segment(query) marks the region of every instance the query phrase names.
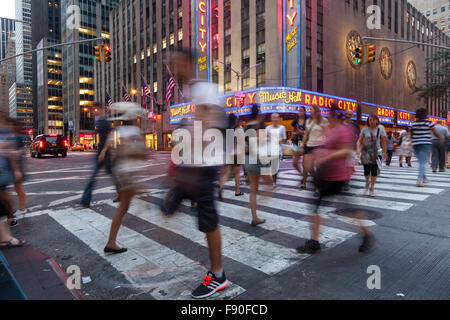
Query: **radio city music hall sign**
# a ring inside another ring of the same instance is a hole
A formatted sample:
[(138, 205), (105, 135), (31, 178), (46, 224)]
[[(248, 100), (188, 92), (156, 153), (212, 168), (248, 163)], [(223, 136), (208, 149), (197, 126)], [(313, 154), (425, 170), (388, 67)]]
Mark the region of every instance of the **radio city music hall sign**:
[(298, 17), (298, 13), (296, 9), (295, 1), (293, 0), (287, 0), (287, 10), (286, 17), (288, 26), (288, 30), (293, 27), (293, 29), (289, 31), (288, 35), (287, 35), (285, 40), (287, 48), (287, 51), (290, 52), (298, 43), (298, 27), (295, 27), (294, 28), (295, 24)]
[[(205, 71), (208, 73), (209, 59), (209, 42), (210, 38), (209, 31), (209, 17), (210, 19), (209, 10), (209, 1), (203, 0), (197, 2), (197, 39), (197, 51), (198, 53), (197, 70), (198, 73)], [(210, 74), (206, 74), (206, 78), (208, 78)]]

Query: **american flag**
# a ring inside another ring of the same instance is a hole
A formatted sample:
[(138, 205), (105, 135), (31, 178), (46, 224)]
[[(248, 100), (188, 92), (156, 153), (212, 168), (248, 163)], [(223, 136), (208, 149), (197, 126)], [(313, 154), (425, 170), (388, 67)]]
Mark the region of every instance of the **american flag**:
[(170, 101), (173, 95), (172, 94), (173, 89), (175, 88), (176, 84), (172, 76), (169, 80), (168, 83), (166, 95), (166, 105), (169, 106), (170, 106)]
[(142, 81), (143, 95), (144, 97), (148, 97), (151, 96), (151, 92), (147, 85), (147, 84), (143, 76), (142, 77)]
[(108, 92), (106, 92), (106, 112), (109, 112), (113, 103), (113, 101), (110, 96)]
[(128, 95), (127, 91), (124, 87), (122, 88), (123, 100), (125, 102), (131, 102), (130, 96)]

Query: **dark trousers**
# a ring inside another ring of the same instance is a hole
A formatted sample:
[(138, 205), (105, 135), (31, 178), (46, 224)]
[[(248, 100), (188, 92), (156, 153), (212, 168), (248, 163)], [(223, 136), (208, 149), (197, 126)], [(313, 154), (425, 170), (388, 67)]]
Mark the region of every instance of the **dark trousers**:
[(434, 139), (432, 142), (432, 167), (433, 171), (437, 171), (438, 165), (440, 170), (444, 170), (445, 168), (446, 161), (445, 157), (446, 153), (446, 147), (445, 143), (443, 144), (438, 140)]
[(87, 185), (83, 194), (82, 199), (81, 201), (83, 205), (90, 205), (92, 198), (92, 194), (95, 187), (96, 179), (97, 176), (100, 170), (104, 167), (108, 174), (112, 174), (111, 165), (111, 158), (109, 153), (108, 152), (103, 161), (99, 163), (98, 158), (98, 157), (95, 158), (94, 169)]
[(394, 151), (395, 150), (388, 150), (387, 153), (386, 165), (389, 166), (390, 166), (392, 159)]

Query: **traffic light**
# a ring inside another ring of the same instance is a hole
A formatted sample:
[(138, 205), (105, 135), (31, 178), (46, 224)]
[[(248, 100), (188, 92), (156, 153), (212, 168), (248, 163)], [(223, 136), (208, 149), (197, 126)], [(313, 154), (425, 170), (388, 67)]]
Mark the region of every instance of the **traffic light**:
[(110, 62), (112, 58), (111, 57), (111, 47), (108, 45), (103, 45), (104, 47), (105, 62)]
[(354, 61), (355, 65), (361, 65), (363, 60), (363, 51), (362, 47), (357, 47), (353, 53), (354, 57)]
[(154, 123), (155, 122), (157, 121), (157, 116), (155, 113), (152, 118)]
[(367, 48), (366, 61), (364, 62), (369, 63), (374, 62), (376, 59), (376, 46), (372, 45), (369, 45), (365, 48)]
[(101, 50), (102, 46), (98, 45), (100, 46), (95, 46), (94, 48), (95, 54), (94, 61), (98, 61), (100, 62), (102, 61)]

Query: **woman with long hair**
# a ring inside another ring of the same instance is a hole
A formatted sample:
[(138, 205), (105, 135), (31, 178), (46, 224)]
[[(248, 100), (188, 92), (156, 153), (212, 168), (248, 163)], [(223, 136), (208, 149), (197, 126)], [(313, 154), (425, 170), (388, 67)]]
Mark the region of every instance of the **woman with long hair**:
[[(306, 183), (308, 175), (309, 174), (313, 175), (314, 169), (314, 159), (313, 152), (322, 146), (325, 136), (325, 130), (329, 125), (329, 121), (322, 116), (320, 108), (315, 105), (311, 107), (311, 118), (307, 120), (306, 125), (306, 130), (303, 141), (303, 152), (304, 156), (303, 163), (303, 178), (301, 188), (306, 190)], [(316, 186), (314, 196), (318, 198), (319, 192)]]
[[(246, 158), (246, 168), (250, 185), (250, 204), (252, 216), (251, 226), (256, 226), (267, 222), (263, 219), (260, 219), (257, 215), (257, 194), (259, 190), (259, 183), (261, 176), (264, 180), (265, 184), (272, 185), (271, 175), (267, 174), (263, 174), (263, 170), (269, 171), (270, 169), (267, 165), (263, 165), (259, 156), (259, 150), (254, 150), (250, 141), (248, 138), (248, 152)], [(259, 105), (253, 105), (251, 115), (251, 120), (247, 124), (247, 133), (250, 130), (255, 130), (256, 132), (258, 142), (257, 145), (259, 149), (264, 142), (259, 139), (261, 136), (259, 131), (265, 131), (265, 128), (262, 117), (259, 112)], [(257, 161), (255, 163), (250, 163), (251, 158)]]
[(428, 114), (426, 108), (419, 108), (416, 112), (416, 121), (412, 124), (411, 128), (412, 134), (412, 143), (414, 150), (415, 154), (419, 161), (419, 170), (417, 182), (417, 187), (424, 187), (428, 181), (426, 176), (425, 167), (431, 151), (432, 143), (432, 132), (439, 140), (440, 138), (442, 144), (445, 142), (444, 137), (441, 136), (437, 131), (434, 123), (427, 119)]
[(367, 125), (361, 130), (360, 137), (357, 143), (357, 151), (358, 157), (361, 157), (361, 162), (364, 167), (364, 174), (366, 182), (364, 194), (366, 195), (370, 192), (370, 197), (375, 197), (375, 186), (380, 169), (379, 164), (383, 158), (387, 159), (387, 143), (386, 139), (387, 135), (384, 127), (380, 125), (379, 119), (377, 115), (371, 114), (367, 120)]
[(296, 170), (302, 175), (302, 171), (300, 168), (300, 160), (302, 155), (301, 150), (303, 147), (303, 140), (306, 130), (306, 124), (308, 117), (306, 113), (306, 108), (302, 106), (299, 110), (298, 115), (294, 120), (291, 125), (293, 128), (293, 135), (292, 140), (295, 149), (293, 159), (293, 165)]

